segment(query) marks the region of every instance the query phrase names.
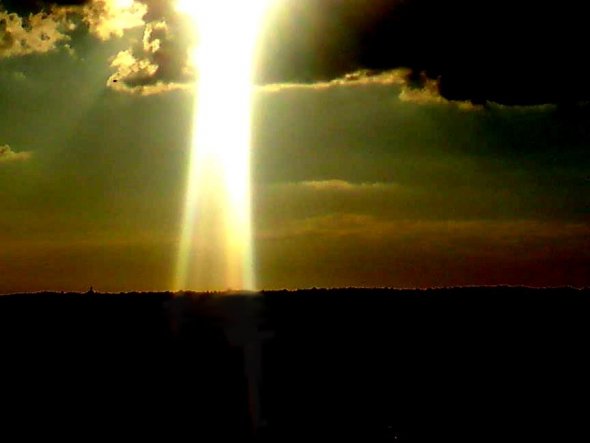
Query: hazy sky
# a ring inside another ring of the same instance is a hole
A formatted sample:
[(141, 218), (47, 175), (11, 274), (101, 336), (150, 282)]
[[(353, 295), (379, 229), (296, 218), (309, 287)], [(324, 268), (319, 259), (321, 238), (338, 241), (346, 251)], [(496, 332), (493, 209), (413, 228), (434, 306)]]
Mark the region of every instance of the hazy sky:
[[(569, 285), (590, 285), (590, 153), (590, 97), (578, 16), (567, 1), (550, 11), (529, 8), (532, 2), (482, 2), (483, 12), (458, 1), (285, 0), (267, 24), (255, 103), (254, 171), (257, 277), (260, 288), (339, 286), (384, 286), (413, 287), (490, 284)], [(186, 58), (192, 38), (187, 19), (177, 15), (169, 1), (122, 2), (94, 0), (51, 4), (37, 1), (2, 1), (0, 21), (0, 293), (48, 289), (85, 290), (91, 285), (106, 291), (169, 289), (174, 277), (190, 146), (194, 74)], [(556, 30), (560, 23), (571, 23), (560, 35)]]

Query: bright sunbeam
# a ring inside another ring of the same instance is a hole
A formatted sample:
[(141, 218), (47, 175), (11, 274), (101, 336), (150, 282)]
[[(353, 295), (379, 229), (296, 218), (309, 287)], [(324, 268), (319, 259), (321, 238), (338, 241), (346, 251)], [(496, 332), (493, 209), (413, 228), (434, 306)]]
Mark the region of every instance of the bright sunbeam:
[(252, 238), (250, 164), (251, 136), (252, 80), (257, 42), (268, 0), (180, 0), (177, 8), (194, 18), (198, 36), (194, 56), (198, 72), (192, 148), (183, 224), (175, 285), (175, 289), (220, 290), (229, 288), (251, 290), (255, 288)]

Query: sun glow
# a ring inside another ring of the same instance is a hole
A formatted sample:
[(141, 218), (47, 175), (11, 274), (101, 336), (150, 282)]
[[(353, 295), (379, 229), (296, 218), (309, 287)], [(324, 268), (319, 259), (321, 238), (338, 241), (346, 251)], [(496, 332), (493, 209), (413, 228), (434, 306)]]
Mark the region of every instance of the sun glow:
[(133, 6), (134, 0), (116, 0), (115, 3), (116, 6), (121, 9), (125, 9), (130, 8)]
[(251, 138), (252, 81), (258, 36), (269, 0), (180, 0), (177, 5), (179, 11), (189, 14), (194, 19), (198, 42), (194, 50), (194, 60), (198, 73), (192, 148), (183, 224), (175, 285), (175, 289), (220, 290), (229, 288), (251, 290), (255, 288), (252, 238), (250, 164)]

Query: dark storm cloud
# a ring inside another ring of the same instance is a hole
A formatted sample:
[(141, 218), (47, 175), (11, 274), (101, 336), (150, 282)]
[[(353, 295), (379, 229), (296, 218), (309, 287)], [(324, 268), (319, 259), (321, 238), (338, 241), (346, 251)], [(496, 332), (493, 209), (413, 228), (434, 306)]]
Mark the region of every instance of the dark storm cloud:
[[(409, 68), (414, 74), (410, 79), (423, 84), (421, 74), (438, 81), (441, 95), (446, 100), (482, 103), (489, 101), (505, 104), (575, 103), (590, 100), (590, 85), (587, 81), (590, 71), (585, 62), (586, 16), (582, 2), (567, 0), (545, 4), (531, 0), (351, 0), (283, 0), (276, 2), (265, 32), (257, 83), (316, 83), (338, 79), (360, 70), (389, 71), (399, 68)], [(144, 41), (114, 58), (116, 71), (108, 86), (124, 91), (145, 93), (147, 87), (154, 91), (165, 90), (191, 82), (191, 74), (187, 66), (187, 52), (192, 42), (187, 18), (175, 12), (173, 0), (136, 0), (132, 10), (117, 8), (115, 0), (70, 0), (66, 1), (4, 0), (1, 4), (9, 11), (24, 17), (43, 10), (77, 11), (92, 34), (103, 40), (122, 36), (125, 30), (144, 26)], [(21, 55), (42, 50), (7, 50), (16, 38), (4, 32), (0, 50), (9, 55)], [(68, 39), (56, 34), (62, 43)], [(151, 40), (146, 51), (146, 39)]]
[(312, 82), (336, 78), (359, 69), (387, 70), (399, 67), (409, 67), (417, 74), (424, 72), (431, 78), (440, 78), (441, 92), (445, 98), (455, 100), (471, 100), (477, 103), (492, 101), (507, 104), (532, 104), (554, 102), (576, 102), (590, 98), (590, 86), (586, 80), (590, 72), (585, 63), (586, 19), (583, 3), (567, 0), (545, 4), (530, 0), (484, 0), (475, 2), (463, 0), (381, 0), (371, 1), (349, 0), (290, 0), (280, 7), (274, 26), (268, 29), (260, 72), (260, 82)]

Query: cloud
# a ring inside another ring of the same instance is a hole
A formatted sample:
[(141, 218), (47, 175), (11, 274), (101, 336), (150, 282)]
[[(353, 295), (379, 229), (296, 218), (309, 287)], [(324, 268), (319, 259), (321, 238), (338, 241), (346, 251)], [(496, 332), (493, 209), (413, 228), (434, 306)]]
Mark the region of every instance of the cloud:
[(440, 79), (431, 79), (426, 76), (426, 74), (422, 74), (420, 85), (416, 87), (412, 86), (407, 83), (404, 85), (399, 95), (399, 99), (404, 102), (413, 103), (423, 105), (452, 105), (464, 110), (477, 110), (482, 109), (482, 105), (477, 105), (468, 100), (450, 100), (442, 96), (440, 90)]
[(412, 72), (408, 69), (401, 68), (393, 70), (381, 72), (376, 72), (368, 70), (361, 70), (349, 73), (342, 77), (327, 81), (321, 81), (310, 83), (300, 83), (296, 82), (290, 83), (273, 83), (260, 85), (259, 90), (266, 92), (278, 92), (289, 89), (327, 89), (345, 86), (362, 86), (375, 84), (388, 85), (404, 85), (408, 84), (408, 78)]
[(482, 284), (524, 284), (533, 286), (588, 285), (587, 271), (590, 257), (586, 252), (589, 246), (590, 230), (586, 223), (529, 220), (525, 219), (505, 220), (396, 220), (352, 213), (343, 213), (280, 221), (258, 229), (257, 235), (260, 267), (266, 270), (261, 282), (266, 287), (306, 287), (312, 280), (316, 286), (390, 286), (419, 287)]
[(108, 78), (107, 85), (116, 91), (144, 95), (149, 95), (190, 88), (194, 81), (194, 73), (189, 64), (189, 44), (185, 41), (178, 39), (171, 30), (178, 27), (165, 20), (148, 22), (145, 26), (142, 40), (132, 48), (119, 52), (111, 61), (111, 66), (116, 71)]
[(376, 191), (389, 191), (398, 188), (398, 185), (394, 183), (382, 183), (378, 182), (372, 183), (353, 183), (348, 181), (336, 179), (329, 180), (305, 181), (292, 184), (288, 184), (285, 186), (293, 186), (308, 190), (317, 191), (353, 192)]
[(477, 105), (467, 100), (450, 100), (442, 96), (440, 90), (440, 79), (430, 79), (424, 72), (415, 80), (413, 72), (407, 68), (400, 68), (381, 72), (368, 70), (361, 70), (347, 74), (343, 77), (332, 80), (313, 83), (279, 83), (258, 86), (260, 91), (270, 93), (296, 89), (309, 89), (320, 90), (345, 87), (360, 87), (372, 85), (388, 85), (400, 87), (399, 99), (404, 102), (422, 105), (451, 105), (463, 110), (477, 110), (482, 109), (482, 105)]
[(60, 43), (66, 42), (71, 38), (66, 34), (76, 26), (68, 18), (66, 13), (62, 10), (55, 8), (48, 12), (40, 12), (24, 18), (15, 13), (9, 13), (5, 11), (0, 11), (0, 58), (22, 56), (37, 53), (46, 53), (55, 50)]
[(127, 31), (140, 28), (143, 32), (143, 39), (112, 57), (110, 62), (115, 71), (106, 84), (116, 91), (146, 95), (188, 88), (194, 81), (195, 74), (189, 63), (189, 49), (193, 42), (193, 32), (189, 29), (192, 25), (188, 19), (175, 10), (173, 0), (81, 0), (77, 1), (40, 1), (9, 4), (14, 12), (0, 11), (0, 58), (21, 56), (36, 53), (45, 53), (56, 49), (60, 43), (67, 49), (70, 35), (75, 29), (84, 28), (93, 36), (102, 41), (123, 37)]
[[(382, 71), (406, 67), (417, 73), (426, 72), (429, 78), (439, 79), (441, 96), (449, 100), (470, 101), (480, 105), (489, 101), (512, 105), (576, 102), (590, 99), (590, 88), (585, 80), (590, 74), (583, 56), (585, 37), (585, 15), (582, 3), (567, 0), (552, 4), (552, 8), (539, 8), (534, 0), (482, 0), (476, 3), (466, 0), (284, 0), (274, 19), (275, 23), (268, 27), (262, 50), (259, 77), (260, 83), (316, 83), (342, 77), (363, 68)], [(552, 29), (556, 31), (543, 33), (539, 29)]]
[[(416, 87), (405, 86), (399, 98), (407, 102), (432, 105), (448, 103), (467, 110), (490, 101), (510, 105), (532, 105), (548, 103), (574, 103), (590, 99), (590, 88), (586, 79), (590, 73), (582, 57), (585, 23), (581, 4), (566, 1), (549, 8), (537, 8), (533, 0), (483, 0), (478, 8), (466, 0), (299, 0), (283, 0), (270, 15), (261, 47), (257, 83), (274, 89), (302, 83), (322, 87), (346, 86), (400, 80), (372, 74), (397, 71), (402, 68), (414, 73), (425, 72), (429, 80)], [(21, 15), (0, 13), (0, 57), (47, 52), (67, 40), (74, 20), (62, 18), (77, 16), (77, 21), (85, 24), (92, 35), (103, 41), (123, 36), (126, 30), (143, 28), (145, 38), (159, 45), (146, 48), (142, 42), (127, 49), (141, 66), (131, 67), (126, 72), (142, 72), (138, 77), (116, 71), (108, 85), (118, 91), (145, 94), (179, 89), (194, 81), (195, 74), (189, 63), (188, 50), (193, 42), (188, 19), (175, 11), (173, 0), (57, 0), (51, 1), (23, 0), (8, 2)], [(144, 66), (158, 66), (148, 77)], [(553, 33), (538, 33), (540, 28), (560, 30)], [(166, 29), (154, 28), (164, 22)], [(39, 12), (39, 4), (46, 12)]]
[(144, 18), (148, 11), (148, 6), (141, 2), (136, 1), (108, 0), (92, 0), (80, 8), (75, 7), (71, 7), (70, 10), (80, 12), (83, 21), (88, 27), (91, 34), (104, 41), (114, 37), (122, 37), (127, 30), (143, 26), (145, 25)]
[(157, 75), (159, 67), (148, 58), (136, 59), (131, 50), (126, 50), (118, 53), (112, 60), (111, 65), (117, 71), (107, 80), (107, 85), (114, 90), (131, 94), (152, 95), (187, 88), (188, 86), (182, 83), (167, 83), (157, 79)]
[(261, 226), (269, 224), (287, 222), (291, 220), (351, 212), (358, 214), (391, 216), (396, 218), (403, 217), (409, 217), (413, 215), (403, 210), (401, 201), (412, 199), (413, 190), (393, 182), (356, 182), (337, 179), (327, 180), (313, 180), (285, 183), (262, 184), (258, 186), (256, 190), (258, 210), (265, 215), (258, 220)]
[(17, 152), (13, 151), (9, 145), (0, 145), (0, 163), (5, 163), (17, 161), (24, 161), (30, 159), (32, 153), (28, 151)]
[(260, 232), (260, 239), (295, 238), (299, 237), (338, 238), (350, 235), (364, 240), (395, 239), (413, 239), (442, 237), (437, 242), (444, 244), (449, 238), (469, 240), (469, 244), (486, 241), (488, 237), (509, 247), (519, 241), (543, 245), (546, 241), (558, 238), (567, 239), (572, 246), (581, 238), (589, 238), (590, 228), (585, 223), (527, 220), (396, 220), (365, 214), (341, 213), (310, 217), (294, 220), (286, 220), (279, 225)]
[(146, 4), (135, 1), (111, 0), (88, 0), (84, 1), (37, 2), (32, 5), (26, 2), (21, 8), (21, 13), (4, 11), (0, 9), (0, 58), (15, 57), (38, 53), (46, 53), (57, 49), (60, 43), (64, 44), (71, 39), (68, 34), (77, 28), (76, 22), (80, 21), (85, 24), (92, 35), (104, 41), (114, 37), (122, 37), (125, 31), (145, 25), (143, 18), (146, 14), (148, 8)]

